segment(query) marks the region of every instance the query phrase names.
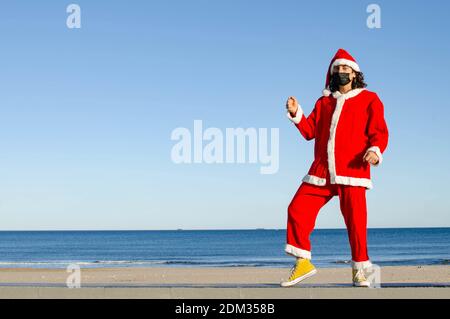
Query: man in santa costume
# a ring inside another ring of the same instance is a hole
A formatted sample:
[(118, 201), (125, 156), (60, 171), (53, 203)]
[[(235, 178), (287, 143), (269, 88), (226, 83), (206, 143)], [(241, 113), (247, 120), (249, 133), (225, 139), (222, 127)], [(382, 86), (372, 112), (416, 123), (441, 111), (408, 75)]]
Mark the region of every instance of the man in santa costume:
[(384, 116), (384, 106), (377, 94), (366, 89), (364, 78), (359, 66), (353, 57), (343, 49), (339, 49), (331, 61), (327, 71), (325, 88), (321, 97), (317, 100), (311, 113), (307, 116), (295, 97), (291, 96), (286, 103), (287, 115), (307, 141), (315, 138), (314, 153), (314, 160), (292, 200), (288, 208), (286, 253), (297, 258), (295, 265), (291, 270), (289, 279), (280, 284), (284, 287), (291, 286), (315, 274), (317, 271), (311, 261), (311, 250), (310, 235), (314, 228), (319, 210), (332, 198), (337, 195), (340, 201), (340, 209), (347, 227), (352, 257), (353, 286), (366, 287), (370, 286), (364, 270), (371, 267), (367, 249), (367, 221), (366, 190), (373, 187), (370, 177), (370, 166), (379, 166), (383, 160), (383, 154), (388, 144), (388, 130)]

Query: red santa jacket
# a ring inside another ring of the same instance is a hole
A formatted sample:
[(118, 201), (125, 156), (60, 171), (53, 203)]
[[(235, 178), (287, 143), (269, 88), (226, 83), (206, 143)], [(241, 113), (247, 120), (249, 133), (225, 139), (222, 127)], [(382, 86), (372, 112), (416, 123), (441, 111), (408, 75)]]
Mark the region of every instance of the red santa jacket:
[(328, 90), (324, 90), (324, 95), (318, 99), (310, 115), (306, 118), (300, 104), (294, 118), (288, 111), (287, 116), (295, 125), (306, 140), (315, 139), (314, 154), (314, 160), (308, 172), (302, 180), (317, 185), (325, 185), (328, 170), (331, 184), (342, 184), (356, 186), (363, 186), (370, 190), (373, 186), (370, 176), (370, 164), (362, 160), (367, 151), (374, 151), (380, 160), (373, 166), (378, 166), (383, 160), (382, 154), (386, 149), (388, 141), (388, 130), (384, 116), (384, 106), (376, 93), (363, 89), (354, 89), (343, 95), (338, 90), (332, 93)]

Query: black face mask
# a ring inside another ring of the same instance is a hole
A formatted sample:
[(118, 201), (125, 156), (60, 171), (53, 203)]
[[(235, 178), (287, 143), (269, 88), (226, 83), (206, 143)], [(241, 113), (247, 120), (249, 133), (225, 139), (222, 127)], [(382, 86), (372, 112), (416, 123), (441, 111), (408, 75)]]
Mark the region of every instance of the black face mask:
[(338, 85), (343, 86), (347, 84), (351, 81), (349, 77), (350, 74), (348, 73), (334, 73), (333, 76), (333, 81), (338, 84)]

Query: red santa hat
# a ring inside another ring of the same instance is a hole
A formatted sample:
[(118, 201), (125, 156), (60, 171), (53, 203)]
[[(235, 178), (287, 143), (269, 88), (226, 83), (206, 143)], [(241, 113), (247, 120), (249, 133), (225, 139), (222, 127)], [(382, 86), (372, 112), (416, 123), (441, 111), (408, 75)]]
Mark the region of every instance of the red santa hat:
[(323, 91), (323, 95), (328, 97), (331, 93), (329, 86), (334, 67), (340, 65), (346, 65), (351, 67), (354, 71), (359, 72), (360, 72), (360, 70), (359, 66), (354, 58), (345, 50), (341, 48), (336, 52), (336, 54), (335, 55), (331, 61), (327, 71), (326, 81), (325, 85), (325, 89)]

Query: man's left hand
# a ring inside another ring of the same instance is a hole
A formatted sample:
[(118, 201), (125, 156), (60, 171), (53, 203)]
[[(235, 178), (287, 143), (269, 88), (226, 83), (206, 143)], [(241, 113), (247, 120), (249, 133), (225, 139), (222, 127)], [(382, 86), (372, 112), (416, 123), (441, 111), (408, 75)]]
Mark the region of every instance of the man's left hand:
[(366, 161), (373, 165), (377, 164), (379, 160), (379, 159), (375, 152), (371, 151), (368, 151), (365, 155), (363, 159), (364, 163)]

